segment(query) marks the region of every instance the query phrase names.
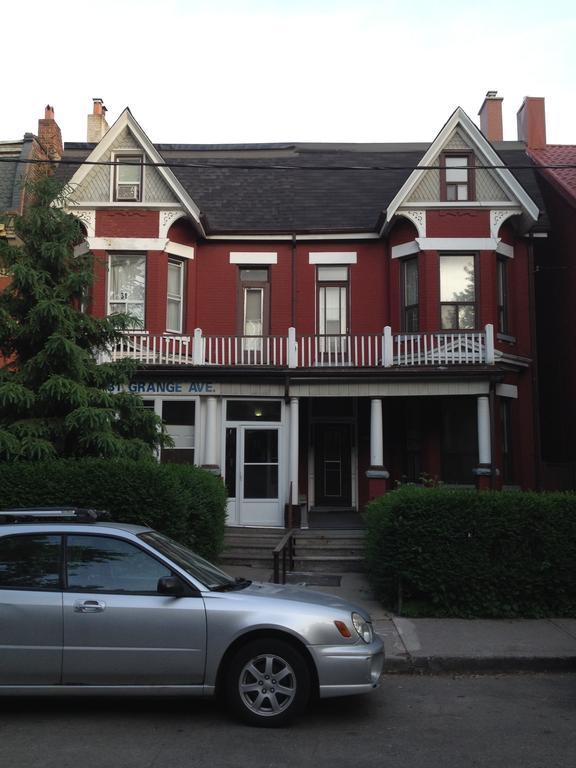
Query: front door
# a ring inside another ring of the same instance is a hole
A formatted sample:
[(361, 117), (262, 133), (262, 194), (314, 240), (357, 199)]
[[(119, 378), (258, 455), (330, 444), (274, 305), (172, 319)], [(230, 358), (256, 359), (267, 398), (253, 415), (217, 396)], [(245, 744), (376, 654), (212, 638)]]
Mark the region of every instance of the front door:
[(241, 525), (274, 526), (280, 524), (279, 473), (279, 428), (274, 426), (238, 426), (228, 428), (226, 432), (226, 480), (229, 496), (229, 504), (236, 507), (237, 522)]
[(351, 424), (323, 423), (316, 423), (315, 428), (314, 450), (315, 484), (315, 507), (351, 507)]

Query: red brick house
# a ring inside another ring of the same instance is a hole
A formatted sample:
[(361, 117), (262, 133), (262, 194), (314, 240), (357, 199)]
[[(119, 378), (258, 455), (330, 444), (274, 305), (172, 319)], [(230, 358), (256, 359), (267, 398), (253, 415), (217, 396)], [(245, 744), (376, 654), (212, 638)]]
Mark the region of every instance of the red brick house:
[(576, 277), (574, 258), (576, 251), (576, 145), (547, 145), (544, 114), (544, 99), (536, 100), (531, 129), (526, 135), (527, 151), (538, 167), (539, 183), (550, 221), (549, 239), (546, 247), (536, 251), (535, 275), (539, 361), (539, 386), (541, 421), (543, 470), (542, 485), (546, 488), (576, 489), (576, 445), (574, 441), (576, 430), (576, 404), (574, 396), (576, 389)]
[(91, 143), (66, 143), (58, 174), (75, 189), (68, 209), (81, 219), (97, 263), (90, 312), (130, 311), (140, 322), (110, 357), (133, 356), (142, 364), (132, 388), (165, 420), (176, 444), (160, 456), (162, 461), (192, 462), (222, 474), (229, 491), (229, 524), (243, 526), (283, 526), (286, 502), (301, 504), (303, 524), (333, 521), (361, 510), (368, 500), (396, 483), (430, 477), (450, 483), (488, 487), (537, 487), (538, 473), (532, 273), (534, 237), (547, 228), (540, 189), (521, 142), (502, 142), (501, 100), (489, 93), (480, 112), (484, 134), (459, 107), (429, 144), (323, 144), (193, 145), (153, 144), (127, 108), (109, 130), (100, 99), (90, 117)]

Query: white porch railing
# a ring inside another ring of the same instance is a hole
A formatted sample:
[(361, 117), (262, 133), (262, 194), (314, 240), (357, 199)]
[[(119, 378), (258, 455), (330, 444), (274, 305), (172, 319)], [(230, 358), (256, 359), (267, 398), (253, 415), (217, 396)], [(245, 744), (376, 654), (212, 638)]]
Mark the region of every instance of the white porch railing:
[(290, 328), (287, 336), (203, 336), (201, 329), (196, 329), (193, 336), (178, 336), (140, 332), (127, 332), (120, 342), (99, 357), (101, 362), (129, 357), (145, 364), (164, 365), (182, 365), (236, 367), (240, 366), (261, 367), (313, 368), (322, 367), (373, 368), (495, 364), (493, 325), (486, 325), (483, 331), (472, 331), (402, 334), (392, 334), (390, 326), (384, 327), (382, 334), (357, 334), (330, 336), (314, 335), (297, 337), (295, 329)]

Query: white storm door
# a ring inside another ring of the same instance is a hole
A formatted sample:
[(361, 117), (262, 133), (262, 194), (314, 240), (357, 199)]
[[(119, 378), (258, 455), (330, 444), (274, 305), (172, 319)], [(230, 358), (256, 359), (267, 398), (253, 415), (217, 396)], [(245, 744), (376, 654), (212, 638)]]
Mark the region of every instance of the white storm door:
[(240, 523), (246, 525), (280, 525), (281, 519), (279, 493), (279, 475), (280, 471), (279, 458), (279, 428), (274, 426), (243, 426), (238, 428), (238, 454), (239, 477), (238, 498), (240, 506)]

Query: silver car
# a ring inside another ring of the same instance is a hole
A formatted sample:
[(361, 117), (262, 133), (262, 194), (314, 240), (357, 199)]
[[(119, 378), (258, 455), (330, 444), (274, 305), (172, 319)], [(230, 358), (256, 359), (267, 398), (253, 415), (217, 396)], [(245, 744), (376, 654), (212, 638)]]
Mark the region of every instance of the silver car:
[(92, 510), (60, 509), (0, 511), (0, 694), (151, 694), (222, 695), (233, 712), (247, 723), (268, 726), (284, 725), (304, 709), (311, 696), (330, 697), (364, 693), (377, 687), (384, 660), (383, 641), (375, 634), (367, 612), (336, 597), (288, 586), (234, 579), (186, 547), (147, 527), (108, 522)]

